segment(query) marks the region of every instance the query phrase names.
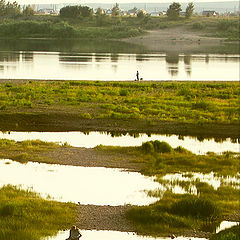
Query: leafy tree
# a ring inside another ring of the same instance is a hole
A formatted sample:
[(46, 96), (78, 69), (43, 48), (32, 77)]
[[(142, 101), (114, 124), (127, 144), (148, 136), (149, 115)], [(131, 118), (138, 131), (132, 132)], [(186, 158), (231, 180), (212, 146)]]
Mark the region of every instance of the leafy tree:
[(105, 14), (104, 10), (102, 8), (98, 7), (96, 13), (97, 16)]
[(33, 16), (35, 12), (33, 8), (29, 5), (27, 6), (23, 9), (22, 15), (23, 13), (23, 16)]
[(119, 16), (120, 14), (120, 10), (119, 5), (117, 2), (114, 7), (112, 9), (112, 16)]
[(91, 16), (93, 12), (92, 9), (86, 6), (67, 6), (60, 9), (60, 17), (67, 18), (78, 18), (82, 16), (83, 17), (87, 17)]
[(141, 9), (139, 12), (138, 10), (137, 17), (140, 18), (144, 18), (145, 15), (143, 11)]
[(192, 1), (191, 3), (189, 3), (186, 9), (185, 17), (188, 18), (190, 18), (193, 14), (194, 9), (194, 5)]
[(16, 1), (12, 3), (8, 2), (6, 4), (5, 0), (0, 0), (0, 16), (15, 17), (21, 14), (21, 10), (20, 6)]
[(169, 7), (167, 11), (167, 15), (170, 19), (174, 19), (175, 20), (179, 18), (180, 14), (181, 10), (182, 12), (181, 4), (176, 2), (173, 2)]

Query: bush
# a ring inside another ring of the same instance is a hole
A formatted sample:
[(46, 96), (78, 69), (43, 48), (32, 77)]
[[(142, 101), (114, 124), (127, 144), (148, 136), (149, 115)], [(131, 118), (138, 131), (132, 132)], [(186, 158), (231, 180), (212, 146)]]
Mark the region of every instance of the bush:
[(153, 142), (147, 142), (143, 143), (141, 147), (143, 152), (147, 154), (148, 153), (154, 152), (154, 147), (152, 143)]
[(201, 22), (195, 22), (192, 26), (192, 28), (197, 30), (201, 30), (205, 28), (205, 24), (204, 24)]
[(156, 139), (153, 143), (154, 148), (155, 152), (162, 153), (170, 153), (172, 151), (172, 147), (167, 143), (165, 142), (161, 142), (157, 140)]
[(219, 215), (219, 210), (217, 206), (211, 200), (207, 199), (199, 198), (195, 196), (187, 195), (187, 196), (171, 205), (171, 212), (178, 215), (185, 216), (190, 216), (198, 218), (209, 218), (214, 217)]
[(172, 147), (167, 143), (165, 142), (161, 142), (157, 140), (153, 141), (151, 141), (143, 143), (142, 145), (142, 149), (144, 153), (156, 152), (159, 153), (168, 153), (172, 151)]

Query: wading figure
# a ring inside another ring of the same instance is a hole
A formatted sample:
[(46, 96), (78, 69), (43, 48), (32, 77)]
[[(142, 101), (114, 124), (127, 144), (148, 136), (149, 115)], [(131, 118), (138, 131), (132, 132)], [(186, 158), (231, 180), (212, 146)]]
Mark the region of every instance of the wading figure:
[(79, 240), (82, 235), (81, 234), (79, 228), (78, 228), (74, 225), (73, 225), (70, 230), (70, 234), (68, 239), (65, 240)]
[(139, 81), (139, 72), (137, 70), (136, 76), (136, 80)]

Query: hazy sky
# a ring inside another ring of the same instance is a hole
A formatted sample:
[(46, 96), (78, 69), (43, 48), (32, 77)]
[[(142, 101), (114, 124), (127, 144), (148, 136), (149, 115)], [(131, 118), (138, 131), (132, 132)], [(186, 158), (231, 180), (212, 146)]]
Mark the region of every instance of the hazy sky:
[[(223, 1), (226, 2), (235, 1), (233, 0), (100, 0), (102, 1), (98, 0), (16, 0), (19, 4), (37, 4), (41, 3), (48, 4), (67, 3), (77, 3), (81, 4), (86, 3), (98, 3), (96, 2), (105, 3), (116, 3), (116, 2), (121, 4), (122, 3), (134, 3), (139, 2), (137, 3), (144, 2), (148, 3), (152, 2), (157, 3), (176, 2), (184, 3), (193, 2), (219, 2)], [(14, 0), (9, 0), (7, 1), (13, 2)]]

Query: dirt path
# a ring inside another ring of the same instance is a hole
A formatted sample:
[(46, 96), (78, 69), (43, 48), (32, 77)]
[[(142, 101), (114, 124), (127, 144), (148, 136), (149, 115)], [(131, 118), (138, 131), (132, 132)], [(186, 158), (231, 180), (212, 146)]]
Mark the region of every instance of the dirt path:
[(131, 208), (131, 206), (105, 206), (85, 205), (79, 205), (78, 210), (79, 216), (77, 219), (76, 225), (81, 229), (88, 230), (108, 230), (126, 232), (135, 232), (136, 230), (131, 222), (126, 219), (125, 215), (127, 210)]
[[(136, 158), (133, 156), (128, 156), (120, 154), (121, 153), (98, 151), (97, 149), (93, 148), (62, 147), (61, 147), (54, 151), (49, 151), (39, 152), (39, 158), (44, 160), (46, 159), (50, 159), (50, 162), (53, 163), (64, 165), (80, 166), (87, 167), (96, 167), (117, 168), (121, 168), (127, 171), (138, 172), (143, 168), (143, 163), (136, 162)], [(39, 162), (41, 160), (37, 159), (35, 160)]]
[(201, 33), (192, 30), (187, 26), (181, 26), (177, 27), (163, 29), (147, 31), (149, 32), (144, 36), (137, 37), (125, 39), (122, 40), (125, 42), (133, 43), (145, 46), (148, 50), (153, 51), (162, 52), (160, 51), (169, 52), (190, 52), (199, 50), (207, 46), (215, 46), (219, 45), (223, 39), (218, 38), (208, 37), (201, 36)]

